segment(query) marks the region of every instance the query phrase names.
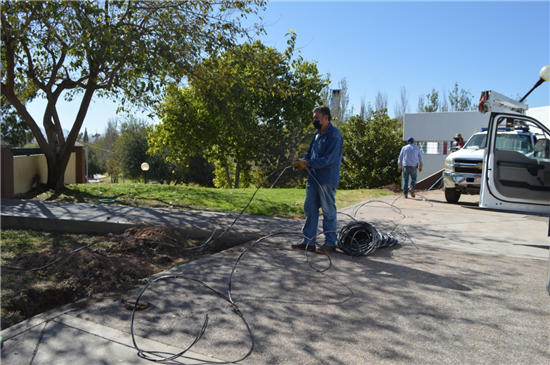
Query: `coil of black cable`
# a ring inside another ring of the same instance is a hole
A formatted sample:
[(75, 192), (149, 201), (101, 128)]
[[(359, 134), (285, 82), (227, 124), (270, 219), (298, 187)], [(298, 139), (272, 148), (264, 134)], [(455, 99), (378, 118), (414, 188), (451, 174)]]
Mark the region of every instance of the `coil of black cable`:
[(339, 248), (347, 254), (353, 256), (366, 256), (372, 254), (377, 248), (388, 247), (398, 244), (398, 240), (390, 233), (378, 230), (377, 228), (367, 222), (359, 222), (355, 221), (349, 223), (341, 229), (337, 236), (337, 244)]

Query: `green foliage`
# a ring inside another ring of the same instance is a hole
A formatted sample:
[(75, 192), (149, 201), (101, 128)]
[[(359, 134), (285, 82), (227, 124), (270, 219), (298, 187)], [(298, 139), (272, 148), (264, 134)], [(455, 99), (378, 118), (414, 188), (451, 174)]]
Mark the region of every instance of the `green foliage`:
[(394, 119), (389, 118), (385, 109), (376, 111), (370, 111), (365, 121), (357, 116), (350, 118), (348, 122), (339, 127), (343, 137), (344, 143), (340, 185), (342, 189), (376, 188), (399, 182), (399, 175), (397, 171), (397, 161), (402, 145), (402, 126)]
[(146, 137), (147, 135), (147, 124), (144, 120), (140, 120), (133, 117), (129, 117), (121, 123), (120, 134), (115, 143), (115, 153), (119, 158), (119, 162), (121, 169), (123, 175), (127, 178), (136, 180), (144, 176), (140, 165), (145, 162), (149, 162), (147, 152), (148, 146)]
[[(147, 153), (154, 157), (160, 157), (175, 165), (176, 181), (189, 183), (194, 182), (204, 186), (211, 186), (214, 167), (205, 157), (208, 146), (200, 142), (210, 139), (210, 131), (201, 124), (200, 116), (202, 112), (200, 104), (195, 101), (191, 88), (184, 88), (178, 89), (174, 84), (167, 87), (166, 99), (163, 105), (164, 122), (148, 128), (147, 140), (149, 148)], [(189, 133), (188, 128), (193, 129), (193, 133)], [(201, 170), (203, 176), (197, 176)]]
[(446, 97), (443, 93), (443, 98), (440, 102), (439, 93), (434, 88), (431, 93), (426, 96), (426, 101), (422, 95), (419, 98), (417, 110), (419, 112), (458, 111), (477, 110), (477, 105), (474, 101), (474, 97), (470, 92), (463, 89), (459, 91), (458, 87), (458, 83), (455, 83), (453, 90), (448, 95), (450, 107), (446, 111)]
[(439, 92), (434, 89), (436, 88), (434, 88), (431, 93), (427, 95), (427, 103), (421, 111), (422, 112), (436, 112), (438, 111), (440, 106), (439, 97)]
[(200, 151), (189, 158), (189, 162), (187, 166), (175, 165), (181, 168), (181, 177), (176, 181), (185, 184), (194, 184), (205, 187), (214, 187), (213, 181), (215, 176), (214, 171), (214, 164), (210, 163), (203, 155)]
[[(63, 177), (73, 147), (93, 96), (113, 98), (121, 103), (121, 108), (129, 108), (133, 106), (154, 107), (167, 83), (195, 77), (194, 66), (206, 55), (217, 54), (237, 43), (252, 30), (257, 34), (264, 31), (259, 25), (248, 30), (239, 21), (265, 8), (265, 0), (243, 1), (222, 0), (215, 3), (208, 0), (189, 1), (2, 1), (1, 15), (2, 92), (29, 126), (46, 157), (48, 165), (48, 187), (56, 189), (63, 185)], [(67, 137), (62, 134), (63, 129), (56, 110), (56, 103), (62, 95), (71, 100), (77, 93), (83, 93), (80, 108)], [(43, 115), (45, 136), (24, 105), (25, 96), (37, 90), (48, 102)]]
[(172, 162), (167, 160), (168, 149), (157, 150), (157, 154), (153, 155), (148, 154), (149, 147), (147, 138), (148, 134), (154, 127), (148, 125), (145, 120), (129, 116), (120, 123), (120, 132), (116, 133), (117, 137), (114, 141), (114, 149), (110, 163), (114, 164), (112, 170), (123, 175), (123, 177), (133, 180), (141, 180), (145, 178), (145, 174), (140, 167), (144, 161), (150, 165), (147, 174), (147, 181), (163, 184), (168, 183), (197, 183), (206, 186), (212, 186), (213, 168), (199, 153), (192, 156), (187, 160), (187, 166), (180, 161)]
[(9, 143), (12, 147), (23, 147), (34, 139), (32, 132), (21, 117), (19, 115), (10, 105), (4, 102), (5, 100), (2, 95), (1, 139), (5, 142)]
[[(84, 133), (79, 133), (77, 141), (85, 145), (85, 156), (87, 167), (87, 172), (89, 176), (97, 174), (104, 174), (107, 170), (105, 160), (102, 156), (102, 150), (90, 139), (88, 133), (86, 128)], [(98, 141), (95, 137), (94, 140), (96, 142)]]
[[(23, 147), (33, 140), (33, 134), (31, 130), (27, 125), (24, 120), (10, 103), (3, 93), (0, 97), (1, 109), (1, 139), (14, 147)], [(25, 84), (25, 87), (18, 87), (15, 92), (20, 98), (22, 103), (24, 104), (32, 100), (36, 96), (36, 92)]]
[(118, 177), (121, 173), (120, 160), (115, 151), (115, 144), (120, 135), (119, 126), (119, 120), (116, 118), (110, 118), (107, 123), (103, 136), (98, 135), (94, 143), (90, 147), (94, 149), (105, 164), (105, 170), (110, 177), (112, 182), (117, 182)]
[(87, 159), (88, 163), (88, 175), (102, 174), (106, 173), (107, 169), (105, 162), (105, 160), (101, 159), (100, 155), (98, 150), (94, 148), (94, 144), (88, 143), (88, 155)]
[(468, 91), (463, 90), (465, 89), (458, 90), (458, 83), (455, 83), (453, 90), (449, 94), (450, 111), (460, 111), (477, 110), (477, 106), (474, 102), (473, 95)]
[[(208, 160), (216, 164), (216, 186), (240, 187), (241, 182), (252, 181), (250, 173), (252, 166), (272, 170), (296, 158), (297, 146), (301, 146), (310, 128), (311, 111), (320, 99), (320, 93), (326, 81), (321, 78), (314, 63), (305, 62), (300, 58), (292, 60), (296, 34), (291, 32), (287, 48), (283, 54), (271, 47), (266, 47), (260, 41), (235, 47), (217, 56), (204, 60), (195, 70), (197, 77), (191, 80), (188, 87), (178, 88), (173, 85), (167, 88), (166, 100), (161, 109), (162, 121), (149, 135), (150, 153), (157, 154), (167, 145), (170, 149), (169, 160), (185, 162), (198, 151), (203, 151)], [(293, 145), (288, 144), (291, 134), (294, 139)], [(284, 152), (279, 149), (281, 145), (286, 146)]]

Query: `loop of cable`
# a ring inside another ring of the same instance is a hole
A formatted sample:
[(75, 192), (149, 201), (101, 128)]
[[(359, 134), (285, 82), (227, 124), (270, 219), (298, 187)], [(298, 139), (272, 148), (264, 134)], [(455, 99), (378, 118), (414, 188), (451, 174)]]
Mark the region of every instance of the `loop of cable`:
[(337, 244), (340, 249), (350, 256), (366, 256), (371, 254), (377, 249), (383, 247), (390, 247), (400, 242), (390, 233), (378, 230), (376, 227), (366, 222), (361, 222), (355, 221), (349, 223), (341, 229), (337, 236)]

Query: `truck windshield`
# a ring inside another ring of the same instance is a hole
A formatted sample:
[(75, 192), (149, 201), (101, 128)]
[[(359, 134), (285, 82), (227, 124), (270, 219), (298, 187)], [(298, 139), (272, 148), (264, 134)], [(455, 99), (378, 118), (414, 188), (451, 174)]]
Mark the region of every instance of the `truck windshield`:
[(528, 154), (534, 152), (534, 148), (529, 135), (517, 134), (502, 134), (498, 133), (496, 141), (496, 149), (501, 150), (516, 151), (524, 154)]
[(487, 135), (486, 133), (484, 134), (477, 134), (471, 137), (468, 141), (463, 148), (466, 149), (482, 149), (486, 148), (486, 139)]
[[(496, 144), (496, 149), (501, 150), (517, 151), (525, 154), (532, 153), (534, 149), (529, 135), (513, 133), (497, 133)], [(486, 148), (486, 133), (484, 134), (477, 134), (471, 137), (464, 147), (464, 149), (482, 149)]]

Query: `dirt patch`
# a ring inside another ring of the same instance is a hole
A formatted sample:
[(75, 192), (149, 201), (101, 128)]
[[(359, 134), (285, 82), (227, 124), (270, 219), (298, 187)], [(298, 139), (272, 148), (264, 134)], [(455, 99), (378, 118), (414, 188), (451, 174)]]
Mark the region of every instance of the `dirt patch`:
[(401, 186), (398, 185), (394, 183), (383, 187), (380, 189), (387, 190), (388, 190), (394, 193), (401, 193), (402, 191)]
[(35, 200), (43, 200), (46, 198), (41, 198), (40, 195), (49, 191), (51, 190), (47, 188), (45, 184), (38, 183), (38, 184), (29, 191), (25, 193), (20, 193), (15, 195), (14, 199)]
[[(205, 243), (188, 239), (178, 231), (165, 227), (130, 228), (123, 234), (105, 236), (101, 247), (90, 246), (76, 251), (65, 249), (43, 251), (16, 258), (10, 262), (9, 266), (29, 270), (15, 275), (36, 275), (32, 280), (33, 284), (18, 291), (8, 298), (2, 298), (2, 330), (21, 321), (54, 308), (92, 296), (99, 296), (103, 298), (121, 298), (125, 292), (146, 285), (144, 279), (154, 274), (216, 252), (222, 251), (235, 245), (221, 242), (216, 242), (199, 249), (189, 249)], [(105, 241), (111, 241), (110, 245), (105, 245)]]

